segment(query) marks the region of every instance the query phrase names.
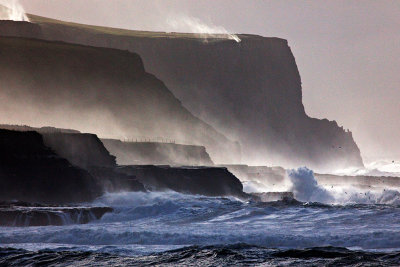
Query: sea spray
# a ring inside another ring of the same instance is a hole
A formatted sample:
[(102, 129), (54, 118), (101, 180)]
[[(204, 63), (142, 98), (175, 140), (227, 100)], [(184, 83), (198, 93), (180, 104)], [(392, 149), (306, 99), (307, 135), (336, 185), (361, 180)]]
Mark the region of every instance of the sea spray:
[(19, 2), (18, 0), (0, 0), (0, 20), (4, 20), (23, 21), (29, 21), (28, 17), (27, 17), (23, 7), (22, 6)]
[(307, 205), (288, 203), (273, 203), (241, 202), (233, 199), (187, 195), (173, 192), (122, 192), (105, 195), (94, 202), (93, 206), (105, 205), (113, 207), (113, 212), (105, 214), (101, 219), (84, 224), (56, 226), (33, 227), (29, 229), (29, 236), (26, 228), (18, 227), (6, 228), (0, 226), (0, 247), (22, 247), (30, 250), (45, 249), (53, 249), (62, 246), (64, 251), (72, 248), (82, 251), (108, 252), (114, 254), (147, 255), (161, 249), (163, 251), (188, 246), (228, 245), (241, 243), (272, 248), (306, 248), (320, 246), (355, 247), (367, 249), (388, 249), (400, 247), (400, 230), (399, 225), (400, 207), (393, 205), (366, 205), (332, 206), (311, 204)]
[(301, 167), (297, 169), (288, 170), (287, 175), (290, 180), (292, 184), (291, 190), (297, 200), (307, 202), (313, 202), (330, 203), (334, 201), (334, 197), (325, 189), (323, 187), (319, 186), (314, 176), (313, 171), (305, 167)]
[(236, 41), (238, 43), (242, 41), (237, 35), (229, 33), (224, 27), (220, 26), (213, 25), (207, 24), (197, 18), (181, 15), (179, 16), (170, 16), (167, 20), (167, 24), (175, 30), (173, 31), (195, 33), (202, 38), (207, 42), (209, 38), (224, 38)]
[(292, 191), (297, 200), (305, 202), (318, 202), (326, 204), (351, 205), (354, 204), (375, 204), (396, 205), (400, 205), (400, 195), (399, 191), (393, 189), (375, 188), (362, 189), (355, 186), (347, 185), (337, 185), (325, 188), (318, 184), (317, 180), (315, 179), (313, 171), (305, 167), (302, 167), (297, 169), (288, 170), (287, 175), (292, 185), (289, 191)]
[(338, 169), (331, 174), (338, 175), (362, 176), (373, 176), (380, 177), (378, 176), (396, 177), (400, 177), (400, 160), (391, 160), (386, 159), (382, 160), (374, 161), (365, 163), (365, 167), (361, 168), (354, 167), (350, 168), (342, 169)]

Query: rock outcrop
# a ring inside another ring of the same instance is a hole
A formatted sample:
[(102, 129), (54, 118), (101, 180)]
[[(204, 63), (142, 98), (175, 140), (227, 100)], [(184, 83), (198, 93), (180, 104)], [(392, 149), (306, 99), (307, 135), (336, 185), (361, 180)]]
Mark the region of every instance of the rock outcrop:
[(83, 133), (73, 129), (66, 129), (47, 126), (43, 127), (33, 127), (26, 125), (16, 125), (0, 124), (0, 129), (19, 131), (34, 131), (41, 134), (45, 145), (53, 150), (55, 153), (64, 158), (74, 165), (87, 170), (95, 167), (108, 168), (112, 168), (116, 167), (116, 161), (115, 156), (111, 155), (109, 151), (104, 146), (101, 140), (95, 134)]
[(156, 165), (175, 165), (198, 166), (209, 166), (214, 165), (204, 146), (185, 145), (172, 143), (152, 142), (125, 142), (114, 139), (102, 139), (103, 144), (112, 154), (116, 156), (118, 165), (147, 165), (151, 164)]
[(238, 179), (225, 168), (219, 167), (181, 167), (159, 166), (127, 166), (119, 167), (119, 171), (123, 173), (136, 176), (139, 181), (150, 191), (163, 191), (172, 190), (178, 192), (190, 194), (196, 194), (208, 196), (233, 196), (241, 198), (248, 198), (249, 196), (243, 192), (243, 185)]
[(43, 136), (45, 144), (50, 147), (59, 155), (69, 160), (72, 164), (87, 170), (97, 167), (107, 168), (112, 168), (116, 167), (116, 161), (115, 156), (111, 155), (109, 151), (104, 146), (100, 139), (95, 134), (81, 133), (44, 133)]
[(76, 207), (72, 206), (68, 207), (58, 206), (44, 206), (39, 204), (35, 204), (23, 202), (0, 202), (0, 226), (16, 227), (37, 226), (59, 225), (78, 224), (85, 224), (101, 218), (106, 213), (111, 212), (114, 210), (109, 207)]
[(29, 202), (35, 202), (60, 204), (76, 202), (90, 201), (101, 195), (103, 191), (97, 180), (85, 170), (73, 166), (65, 159), (57, 155), (50, 149), (44, 145), (42, 136), (36, 132), (23, 132), (4, 130), (0, 130), (0, 201), (6, 201), (17, 200)]

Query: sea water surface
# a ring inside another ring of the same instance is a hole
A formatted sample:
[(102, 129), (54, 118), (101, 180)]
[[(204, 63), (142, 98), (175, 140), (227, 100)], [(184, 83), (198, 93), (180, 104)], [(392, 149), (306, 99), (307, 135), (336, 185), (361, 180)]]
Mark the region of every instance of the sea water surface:
[[(233, 265), (237, 266), (302, 265), (325, 265), (338, 266), (342, 265), (395, 266), (400, 265), (400, 205), (398, 192), (393, 189), (371, 193), (356, 192), (357, 198), (329, 191), (312, 183), (308, 187), (317, 186), (310, 192), (298, 192), (299, 199), (315, 196), (320, 202), (296, 201), (281, 201), (265, 203), (220, 197), (209, 197), (182, 194), (174, 192), (154, 192), (148, 193), (136, 192), (108, 193), (87, 206), (112, 206), (114, 211), (106, 214), (100, 219), (87, 224), (75, 225), (32, 227), (0, 227), (0, 264), (13, 265), (17, 266), (35, 264), (74, 266), (111, 265), (212, 265), (216, 266)], [(299, 177), (308, 177), (312, 174), (306, 168), (295, 173)], [(305, 188), (293, 188), (299, 191)]]

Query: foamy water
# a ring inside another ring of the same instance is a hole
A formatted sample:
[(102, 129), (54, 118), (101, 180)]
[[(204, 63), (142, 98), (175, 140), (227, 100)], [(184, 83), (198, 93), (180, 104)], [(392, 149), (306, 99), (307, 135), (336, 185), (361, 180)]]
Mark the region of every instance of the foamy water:
[[(128, 193), (108, 194), (97, 200), (93, 205), (106, 205), (114, 208), (114, 212), (106, 214), (102, 219), (85, 225), (75, 225), (17, 228), (1, 227), (0, 232), (1, 246), (23, 248), (30, 250), (49, 249), (63, 249), (83, 251), (109, 252), (126, 255), (143, 255), (193, 245), (208, 245), (244, 243), (258, 246), (280, 248), (302, 248), (320, 246), (356, 247), (366, 250), (400, 250), (400, 207), (390, 201), (386, 204), (350, 204), (340, 205), (265, 203), (244, 202), (233, 198), (215, 198), (187, 195), (171, 192), (163, 193)], [(313, 198), (313, 194), (302, 195)]]

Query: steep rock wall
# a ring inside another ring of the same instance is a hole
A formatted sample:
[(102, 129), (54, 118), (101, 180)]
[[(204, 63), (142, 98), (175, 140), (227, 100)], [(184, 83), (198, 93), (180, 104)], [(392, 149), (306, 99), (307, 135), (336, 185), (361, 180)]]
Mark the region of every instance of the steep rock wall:
[(104, 146), (98, 137), (94, 134), (70, 133), (47, 133), (43, 135), (42, 133), (45, 144), (53, 149), (56, 153), (65, 158), (75, 165), (85, 169), (90, 169), (94, 167), (116, 167), (116, 161), (115, 156), (111, 155), (109, 151)]
[(111, 139), (102, 139), (102, 141), (105, 146), (112, 154), (116, 156), (118, 165), (131, 165), (135, 164), (142, 165), (146, 165), (150, 164), (157, 165), (198, 165), (207, 166), (214, 165), (204, 146), (183, 145), (171, 143), (149, 142), (123, 142), (119, 140)]
[(178, 192), (190, 194), (197, 194), (211, 196), (233, 196), (241, 198), (247, 198), (250, 196), (243, 192), (243, 186), (239, 179), (229, 172), (226, 168), (218, 167), (181, 167), (157, 166), (152, 166), (124, 166), (119, 168), (119, 171), (126, 174), (136, 176), (139, 181), (145, 186), (147, 190), (154, 191), (165, 191), (172, 190)]
[(39, 23), (42, 30), (42, 38), (111, 48), (125, 49), (139, 53), (142, 57), (147, 70), (155, 74), (166, 83), (187, 108), (230, 138), (239, 141), (242, 146), (243, 162), (255, 164), (278, 164), (290, 167), (305, 165), (319, 169), (340, 168), (363, 165), (360, 153), (351, 133), (338, 126), (335, 121), (313, 119), (306, 115), (302, 102), (301, 80), (294, 57), (286, 40), (250, 35), (239, 35), (242, 41), (238, 43), (232, 40), (210, 39), (206, 42), (202, 39), (190, 34), (174, 34), (128, 31), (68, 23), (31, 16), (32, 21)]
[(111, 155), (100, 140), (95, 134), (81, 133), (79, 131), (71, 129), (63, 129), (52, 127), (33, 127), (25, 125), (14, 125), (0, 124), (0, 129), (5, 129), (17, 131), (34, 131), (41, 134), (45, 145), (50, 148), (60, 156), (66, 159), (74, 165), (89, 171), (94, 167), (111, 168), (116, 167), (116, 163), (115, 156)]
[(96, 197), (101, 195), (103, 191), (94, 177), (84, 170), (73, 166), (65, 159), (60, 157), (50, 149), (44, 145), (43, 140), (41, 135), (35, 132), (23, 132), (4, 130), (0, 130), (0, 201), (5, 201), (18, 200), (23, 201), (62, 204), (74, 202), (91, 201)]
[(191, 114), (157, 78), (145, 71), (141, 59), (137, 54), (113, 49), (98, 48), (20, 38), (0, 37), (0, 79), (1, 83), (0, 100), (0, 110), (8, 119), (23, 123), (48, 124), (63, 127), (88, 130), (103, 135), (147, 136), (151, 137), (160, 136), (170, 139), (182, 140), (184, 143), (204, 145), (210, 148), (209, 152), (217, 159), (236, 154), (227, 152), (237, 149), (237, 145), (229, 140), (210, 126)]

